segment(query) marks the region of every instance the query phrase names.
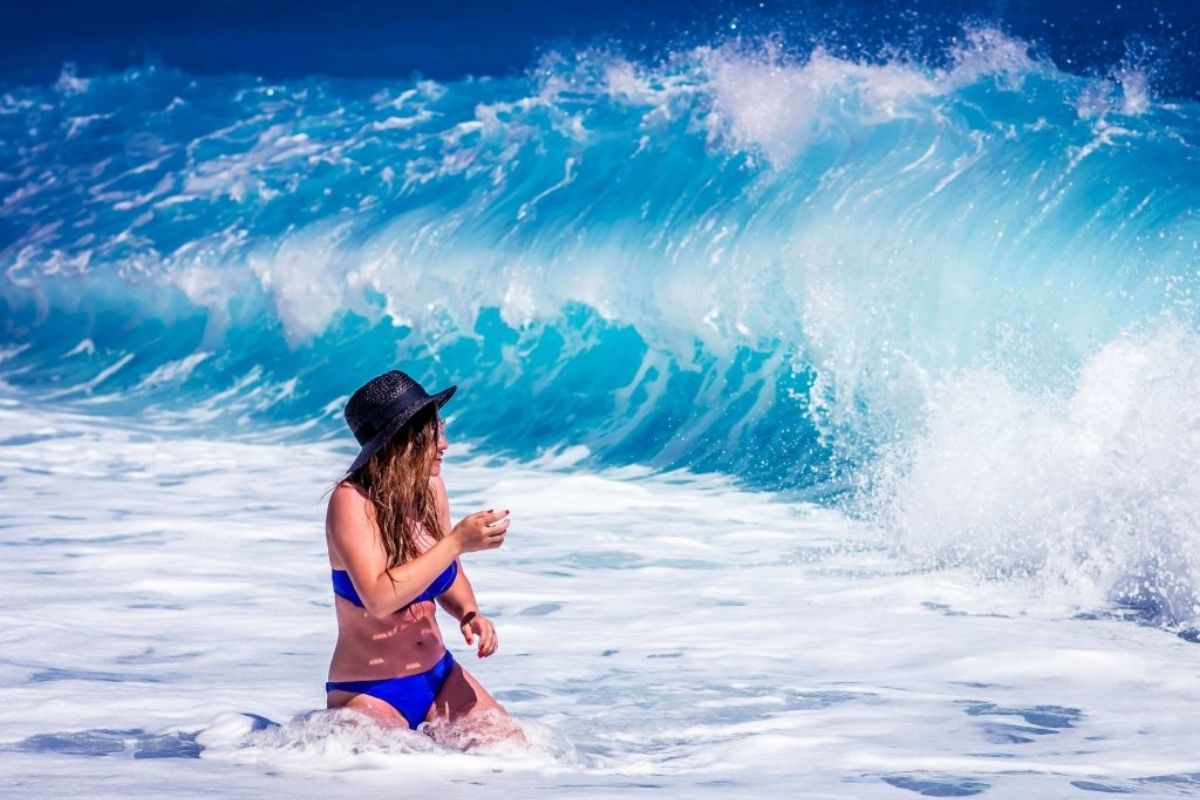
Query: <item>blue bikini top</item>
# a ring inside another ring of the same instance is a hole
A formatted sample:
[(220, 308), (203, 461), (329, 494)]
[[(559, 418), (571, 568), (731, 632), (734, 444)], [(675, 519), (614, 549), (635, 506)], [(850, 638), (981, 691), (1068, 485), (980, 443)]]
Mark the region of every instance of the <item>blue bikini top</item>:
[[(419, 602), (430, 601), (449, 589), (456, 579), (458, 570), (456, 560), (435, 579), (433, 583), (428, 587), (408, 605)], [(347, 571), (332, 569), (332, 581), (334, 593), (342, 597), (358, 607), (365, 607), (351, 580)], [(407, 605), (396, 612), (404, 610)]]

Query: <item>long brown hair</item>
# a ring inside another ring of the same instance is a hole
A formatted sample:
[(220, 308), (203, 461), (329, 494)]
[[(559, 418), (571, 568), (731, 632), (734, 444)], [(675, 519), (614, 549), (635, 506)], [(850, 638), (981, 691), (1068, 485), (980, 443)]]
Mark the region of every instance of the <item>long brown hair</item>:
[(438, 435), (436, 406), (430, 404), (412, 417), (403, 427), (358, 470), (350, 475), (348, 479), (361, 486), (370, 500), (388, 559), (388, 569), (412, 560), (420, 554), (416, 544), (417, 531), (422, 527), (434, 541), (444, 538), (436, 499), (430, 485), (430, 476)]

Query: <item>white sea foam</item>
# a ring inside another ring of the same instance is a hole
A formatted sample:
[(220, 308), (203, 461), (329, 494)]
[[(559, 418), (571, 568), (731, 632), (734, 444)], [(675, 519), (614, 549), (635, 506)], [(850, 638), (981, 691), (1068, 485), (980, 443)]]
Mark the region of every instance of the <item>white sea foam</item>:
[[(933, 70), (902, 60), (873, 63), (836, 57), (818, 46), (799, 61), (769, 39), (748, 47), (744, 44), (699, 49), (696, 54), (712, 96), (714, 113), (705, 120), (713, 140), (730, 139), (734, 145), (761, 149), (774, 164), (783, 168), (818, 135), (829, 135), (831, 128), (843, 137), (853, 136), (851, 129), (939, 113), (932, 101), (987, 78), (1019, 91), (1022, 77), (1040, 67), (1028, 54), (1028, 44), (990, 28), (969, 28), (950, 50), (950, 68)], [(616, 84), (622, 88), (636, 85), (627, 77)], [(647, 92), (627, 92), (644, 100)]]
[(47, 398), (51, 399), (80, 394), (89, 394), (130, 363), (134, 357), (134, 353), (124, 353), (114, 361), (102, 368), (100, 372), (85, 382), (68, 386), (62, 389), (54, 390), (47, 393)]
[[(87, 784), (100, 796), (150, 797), (201, 785), (216, 797), (327, 796), (332, 791), (396, 791), (493, 797), (650, 793), (716, 798), (787, 793), (801, 780), (811, 797), (890, 798), (904, 786), (930, 795), (985, 785), (995, 797), (1066, 797), (1079, 779), (1151, 794), (1154, 776), (1182, 779), (1199, 770), (1190, 720), (1176, 711), (1198, 702), (1192, 645), (1161, 630), (1109, 619), (1074, 619), (1004, 583), (981, 583), (969, 569), (926, 570), (887, 551), (884, 535), (830, 512), (735, 488), (725, 479), (631, 468), (588, 475), (561, 460), (521, 465), (453, 451), (444, 468), (456, 517), (479, 507), (511, 507), (514, 523), (504, 549), (465, 558), (479, 600), (498, 625), (498, 655), (480, 662), (446, 629), (454, 655), (520, 719), (534, 747), (527, 751), (487, 748), (466, 753), (416, 733), (383, 730), (319, 708), (334, 628), (321, 524), (323, 492), (353, 451), (342, 446), (203, 441), (22, 405), (0, 403), (0, 466), (6, 557), (0, 564), (5, 632), (2, 782), (46, 795)], [(1111, 405), (1085, 390), (1071, 407), (1096, 430), (1100, 450), (1127, 414), (1120, 386)], [(1128, 372), (1137, 348), (1108, 356)], [(1156, 406), (1167, 415), (1174, 390), (1167, 387)], [(1099, 364), (1095, 380), (1112, 378)]]
[(94, 342), (89, 338), (83, 338), (75, 347), (63, 354), (63, 358), (79, 355), (93, 356), (96, 350)]
[(704, 52), (702, 58), (710, 80), (715, 112), (707, 121), (714, 140), (728, 135), (739, 145), (761, 148), (776, 165), (785, 165), (825, 128), (841, 124), (850, 103), (850, 115), (859, 122), (881, 122), (916, 113), (913, 102), (943, 92), (931, 76), (917, 68), (900, 64), (869, 65), (837, 58), (818, 48), (798, 65), (771, 48), (745, 53), (723, 49)]
[(1154, 332), (1124, 336), (1105, 345), (1083, 364), (1072, 387), (1065, 391), (1020, 389), (996, 370), (968, 371), (930, 387), (925, 433), (899, 446), (880, 466), (883, 476), (875, 499), (907, 552), (935, 563), (967, 566), (983, 577), (1024, 579), (1036, 603), (1061, 602), (1065, 607), (1086, 610), (1115, 599), (1132, 604), (1157, 621), (1190, 624), (1200, 618), (1200, 486), (1192, 466), (1200, 457), (1200, 363), (1196, 336), (1173, 324)]
[(264, 244), (260, 250), (247, 256), (247, 265), (274, 301), (275, 310), (284, 325), (289, 340), (295, 343), (308, 341), (320, 334), (348, 305), (343, 299), (344, 277), (354, 265), (341, 261), (339, 242), (347, 231), (347, 223), (334, 223), (305, 230), (303, 234)]
[(58, 79), (54, 87), (60, 92), (67, 95), (76, 94), (81, 94), (87, 92), (90, 84), (89, 79), (78, 76), (76, 64), (68, 62), (63, 65)]
[(200, 351), (189, 355), (181, 359), (168, 362), (156, 368), (148, 375), (139, 382), (137, 389), (144, 389), (173, 383), (177, 384), (185, 381), (198, 366), (213, 355), (211, 352)]

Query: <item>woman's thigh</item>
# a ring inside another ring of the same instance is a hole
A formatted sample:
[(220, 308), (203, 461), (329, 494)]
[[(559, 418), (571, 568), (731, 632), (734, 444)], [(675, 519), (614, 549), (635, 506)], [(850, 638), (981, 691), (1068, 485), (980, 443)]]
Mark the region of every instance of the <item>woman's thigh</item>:
[(389, 726), (398, 726), (409, 727), (408, 722), (402, 714), (393, 706), (385, 701), (367, 694), (335, 690), (327, 694), (327, 707), (331, 709), (342, 707), (353, 709), (368, 716), (378, 723)]
[(428, 713), (427, 720), (454, 720), (467, 715), (485, 712), (490, 712), (507, 717), (507, 713), (503, 708), (461, 664), (455, 663), (452, 669)]

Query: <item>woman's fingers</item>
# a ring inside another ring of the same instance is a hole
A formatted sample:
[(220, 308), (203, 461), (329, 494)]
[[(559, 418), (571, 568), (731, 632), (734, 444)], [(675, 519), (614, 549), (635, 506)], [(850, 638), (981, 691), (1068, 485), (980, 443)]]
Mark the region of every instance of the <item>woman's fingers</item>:
[(451, 533), (459, 537), (465, 552), (473, 552), (486, 549), (493, 549), (502, 545), (504, 536), (509, 527), (508, 510), (489, 510), (472, 513), (463, 518)]
[(493, 525), (488, 529), (487, 535), (490, 547), (497, 548), (503, 544), (504, 538), (509, 526), (509, 519), (506, 519)]
[(486, 632), (485, 640), (481, 649), (481, 656), (485, 657), (494, 653), (498, 645), (498, 638), (494, 626), (489, 623)]

